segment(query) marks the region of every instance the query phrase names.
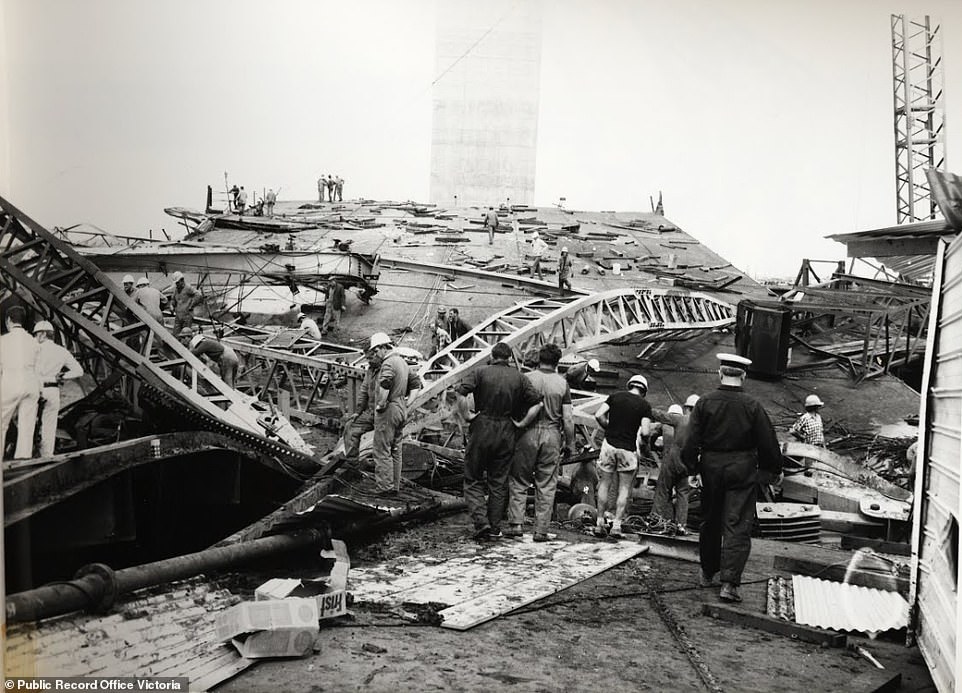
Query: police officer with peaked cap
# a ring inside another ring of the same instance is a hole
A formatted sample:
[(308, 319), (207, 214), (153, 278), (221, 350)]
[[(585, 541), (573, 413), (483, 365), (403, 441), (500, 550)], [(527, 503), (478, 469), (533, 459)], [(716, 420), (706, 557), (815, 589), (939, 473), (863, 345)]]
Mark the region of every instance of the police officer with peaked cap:
[(703, 586), (709, 586), (719, 571), (721, 583), (720, 600), (736, 602), (742, 601), (738, 589), (751, 549), (750, 536), (755, 513), (756, 471), (761, 469), (777, 473), (781, 470), (781, 454), (772, 424), (762, 405), (742, 389), (750, 359), (732, 354), (718, 354), (720, 387), (697, 400), (690, 416), (689, 435), (682, 452), (683, 461), (691, 473), (700, 473), (702, 480), (702, 523), (699, 544)]

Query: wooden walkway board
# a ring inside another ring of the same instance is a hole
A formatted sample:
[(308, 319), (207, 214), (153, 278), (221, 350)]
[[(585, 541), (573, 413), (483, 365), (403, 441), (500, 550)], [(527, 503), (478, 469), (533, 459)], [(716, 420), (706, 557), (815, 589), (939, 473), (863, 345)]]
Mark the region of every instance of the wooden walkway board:
[(414, 560), (366, 569), (353, 569), (350, 577), (351, 589), (356, 601), (375, 601), (399, 604), (404, 602), (423, 603), (431, 602), (451, 605), (439, 612), (443, 617), (442, 627), (465, 630), (585, 580), (648, 550), (646, 546), (633, 542), (571, 542), (560, 540), (535, 543), (529, 535), (518, 541), (504, 541), (490, 548), (465, 546), (465, 554), (434, 564)]

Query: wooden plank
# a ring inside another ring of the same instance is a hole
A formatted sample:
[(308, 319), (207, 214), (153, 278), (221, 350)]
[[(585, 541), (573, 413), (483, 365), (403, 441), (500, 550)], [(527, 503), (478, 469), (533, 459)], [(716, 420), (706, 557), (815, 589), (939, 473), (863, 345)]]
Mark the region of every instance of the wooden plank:
[(846, 685), (846, 690), (852, 693), (888, 693), (898, 691), (901, 684), (901, 673), (888, 670), (882, 670), (876, 668), (858, 675)]
[(910, 584), (907, 578), (887, 573), (875, 572), (860, 570), (845, 564), (824, 563), (817, 561), (787, 556), (775, 556), (772, 568), (794, 574), (809, 576), (888, 591), (897, 591), (906, 595)]
[(837, 647), (844, 648), (847, 643), (847, 637), (842, 633), (810, 627), (775, 618), (738, 607), (716, 604), (702, 603), (702, 614), (740, 625), (755, 628), (805, 642), (815, 643), (827, 647)]
[(861, 548), (869, 548), (879, 552), (892, 555), (911, 556), (911, 547), (908, 543), (895, 542), (849, 535), (843, 535), (841, 538), (841, 548), (851, 550)]
[[(443, 619), (441, 627), (463, 631), (538, 600), (585, 580), (646, 551), (642, 545), (626, 542), (618, 542), (617, 544), (597, 543), (591, 552), (573, 557), (569, 551), (567, 561), (557, 561), (548, 569), (543, 570), (535, 577), (507, 586), (439, 612)], [(531, 541), (530, 537), (525, 537), (526, 543)], [(587, 548), (592, 545), (580, 545)]]

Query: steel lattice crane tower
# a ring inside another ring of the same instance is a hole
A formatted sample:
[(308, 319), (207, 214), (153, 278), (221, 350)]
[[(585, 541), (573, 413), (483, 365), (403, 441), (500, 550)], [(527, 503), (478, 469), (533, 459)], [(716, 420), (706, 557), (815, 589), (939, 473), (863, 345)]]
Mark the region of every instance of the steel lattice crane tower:
[(891, 15), (896, 172), (897, 223), (901, 224), (935, 218), (938, 207), (931, 193), (925, 172), (929, 168), (946, 169), (943, 91), (944, 82), (940, 25), (931, 25), (929, 15), (921, 21), (908, 19), (903, 15)]

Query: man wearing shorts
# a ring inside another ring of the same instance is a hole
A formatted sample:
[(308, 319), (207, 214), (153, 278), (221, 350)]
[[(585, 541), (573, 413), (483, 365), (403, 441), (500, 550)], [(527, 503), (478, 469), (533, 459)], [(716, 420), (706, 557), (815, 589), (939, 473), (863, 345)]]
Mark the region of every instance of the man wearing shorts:
[(648, 436), (652, 415), (652, 408), (645, 398), (648, 387), (647, 381), (642, 375), (634, 375), (628, 381), (627, 390), (611, 394), (595, 415), (596, 422), (606, 431), (598, 460), (599, 481), (597, 493), (597, 521), (594, 534), (601, 537), (606, 536), (605, 516), (611, 484), (617, 483), (617, 502), (610, 534), (615, 537), (622, 536), (621, 523), (626, 510), (631, 489), (638, 465), (637, 444), (639, 431)]

